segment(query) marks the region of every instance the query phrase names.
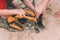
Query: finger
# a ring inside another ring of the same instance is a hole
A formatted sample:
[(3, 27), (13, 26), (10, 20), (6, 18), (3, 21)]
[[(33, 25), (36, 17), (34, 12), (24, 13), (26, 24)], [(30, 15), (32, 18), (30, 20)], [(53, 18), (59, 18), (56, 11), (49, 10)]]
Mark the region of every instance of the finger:
[(22, 18), (23, 17), (20, 13), (20, 18)]
[(43, 14), (42, 19), (43, 17), (43, 19), (47, 16)]
[(24, 17), (26, 15), (23, 14), (22, 16)]
[(46, 10), (44, 9), (42, 13), (43, 13), (42, 19), (43, 17), (43, 20), (46, 16)]
[(42, 18), (45, 18), (46, 16), (46, 14), (43, 14)]
[(35, 18), (38, 19), (39, 15), (36, 14)]

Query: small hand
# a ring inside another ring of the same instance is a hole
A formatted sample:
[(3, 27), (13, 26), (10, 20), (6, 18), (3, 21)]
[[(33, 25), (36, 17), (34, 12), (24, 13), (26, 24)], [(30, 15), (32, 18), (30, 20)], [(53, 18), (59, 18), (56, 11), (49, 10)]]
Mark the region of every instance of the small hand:
[(35, 15), (36, 19), (38, 19), (41, 13), (39, 13), (41, 12), (37, 9), (34, 10), (36, 17)]
[(21, 17), (25, 16), (26, 13), (25, 13), (23, 9), (17, 9), (16, 11), (15, 9), (15, 14), (17, 14), (21, 16)]
[(44, 10), (35, 9), (34, 11), (36, 16), (34, 16), (38, 19), (41, 14), (43, 14), (42, 18), (45, 18), (46, 15), (46, 11)]

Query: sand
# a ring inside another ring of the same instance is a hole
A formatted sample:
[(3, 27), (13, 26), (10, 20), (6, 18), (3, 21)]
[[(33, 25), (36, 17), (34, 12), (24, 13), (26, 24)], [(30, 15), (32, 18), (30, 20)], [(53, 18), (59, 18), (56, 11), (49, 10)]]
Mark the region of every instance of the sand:
[[(46, 20), (45, 18), (43, 23), (45, 24), (45, 29), (44, 30), (40, 29), (40, 33), (31, 32), (29, 31), (17, 32), (10, 32), (7, 30), (3, 28), (0, 28), (0, 40), (60, 40), (60, 18), (58, 17), (54, 17), (52, 13), (50, 15), (49, 12), (46, 16)], [(56, 0), (54, 0), (56, 1), (58, 0)], [(53, 10), (52, 8), (51, 10)], [(59, 2), (60, 1), (58, 1), (58, 2)], [(52, 1), (52, 3), (53, 3), (53, 2)], [(55, 9), (55, 8), (54, 7), (54, 9)]]

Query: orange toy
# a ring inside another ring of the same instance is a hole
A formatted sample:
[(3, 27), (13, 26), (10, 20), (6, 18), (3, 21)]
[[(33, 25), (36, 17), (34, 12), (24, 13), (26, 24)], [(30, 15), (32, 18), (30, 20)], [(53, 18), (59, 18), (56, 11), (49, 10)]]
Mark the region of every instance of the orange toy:
[[(34, 21), (36, 24), (37, 21), (35, 17), (34, 19), (35, 15), (32, 11), (24, 10), (26, 12), (26, 16), (22, 17), (19, 15), (18, 14), (10, 16), (7, 18), (8, 24), (12, 27), (21, 31), (25, 29), (23, 29), (24, 25), (24, 24), (21, 23), (17, 20), (19, 19), (23, 19), (24, 18), (28, 20)], [(28, 16), (29, 15), (31, 16)]]

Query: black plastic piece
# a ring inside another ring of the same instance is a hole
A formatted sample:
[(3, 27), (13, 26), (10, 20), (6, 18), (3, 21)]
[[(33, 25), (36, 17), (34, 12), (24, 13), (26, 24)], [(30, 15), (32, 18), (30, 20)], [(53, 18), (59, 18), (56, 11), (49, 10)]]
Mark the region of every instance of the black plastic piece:
[(25, 24), (27, 20), (28, 19), (22, 18), (18, 18), (18, 21), (23, 24)]
[(38, 28), (35, 28), (36, 32), (39, 33), (40, 32)]
[(38, 22), (37, 23), (40, 28), (45, 28), (43, 24), (42, 23), (42, 18), (43, 14), (41, 14), (38, 19)]

